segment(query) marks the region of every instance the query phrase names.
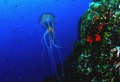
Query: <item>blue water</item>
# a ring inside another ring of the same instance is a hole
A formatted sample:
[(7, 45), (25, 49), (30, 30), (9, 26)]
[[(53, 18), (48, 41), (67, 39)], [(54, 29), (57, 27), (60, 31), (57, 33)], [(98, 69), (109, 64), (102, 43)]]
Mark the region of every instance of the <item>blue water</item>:
[[(51, 61), (49, 55), (48, 57), (48, 52), (47, 48), (45, 48), (44, 59), (45, 63), (45, 67), (46, 73), (44, 72), (43, 67), (43, 63), (41, 54), (42, 54), (43, 47), (41, 43), (41, 40), (45, 31), (45, 30), (40, 27), (39, 22), (39, 18), (42, 13), (47, 12), (54, 14), (57, 19), (56, 27), (55, 32), (56, 32), (55, 37), (59, 40), (60, 44), (62, 47), (60, 50), (63, 56), (63, 61), (65, 61), (66, 57), (71, 54), (73, 47), (73, 43), (77, 40), (78, 34), (78, 30), (77, 32), (78, 27), (78, 23), (79, 19), (85, 12), (89, 7), (89, 2), (90, 4), (91, 0), (0, 0), (0, 82), (42, 82), (43, 79), (48, 76), (52, 75), (52, 69), (50, 61)], [(56, 64), (60, 63), (60, 58), (56, 49), (54, 47), (53, 49), (53, 53), (54, 59)]]

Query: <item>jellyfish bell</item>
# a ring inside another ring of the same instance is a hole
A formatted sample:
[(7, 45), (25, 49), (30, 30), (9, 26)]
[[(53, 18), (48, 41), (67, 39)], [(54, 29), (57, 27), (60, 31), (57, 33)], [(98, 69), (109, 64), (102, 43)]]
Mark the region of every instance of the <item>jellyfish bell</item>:
[(43, 63), (43, 68), (45, 72), (44, 61), (44, 57), (43, 59), (44, 53), (44, 48), (46, 45), (48, 52), (48, 53), (50, 57), (51, 61), (51, 64), (53, 75), (55, 71), (55, 73), (59, 81), (60, 82), (61, 82), (61, 81), (57, 73), (57, 71), (54, 58), (53, 56), (54, 52), (53, 51), (53, 47), (55, 47), (58, 51), (59, 57), (60, 57), (62, 72), (61, 74), (63, 75), (63, 69), (62, 60), (62, 56), (61, 52), (59, 48), (61, 48), (59, 44), (59, 41), (56, 39), (55, 34), (55, 30), (56, 18), (52, 13), (46, 12), (48, 13), (44, 13), (40, 16), (39, 21), (41, 28), (42, 28), (46, 31), (45, 32), (42, 39), (41, 38), (41, 42), (43, 45), (43, 51), (42, 55)]
[(41, 27), (45, 29), (45, 30), (51, 28), (49, 27), (53, 27), (56, 28), (54, 26), (56, 22), (56, 17), (51, 13), (47, 12), (45, 13), (44, 13), (40, 16), (39, 21)]

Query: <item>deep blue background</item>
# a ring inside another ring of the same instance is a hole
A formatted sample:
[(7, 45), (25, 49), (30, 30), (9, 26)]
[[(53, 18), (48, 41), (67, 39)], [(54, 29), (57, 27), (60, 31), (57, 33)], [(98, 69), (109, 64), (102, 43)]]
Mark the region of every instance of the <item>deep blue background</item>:
[[(89, 7), (89, 2), (90, 4), (91, 0), (0, 0), (0, 82), (42, 82), (43, 79), (48, 76), (52, 75), (51, 67), (50, 62), (50, 58), (49, 58), (47, 49), (45, 47), (45, 51), (44, 56), (46, 73), (44, 73), (43, 68), (43, 63), (41, 53), (42, 55), (42, 49), (43, 47), (41, 43), (41, 40), (45, 31), (45, 30), (40, 27), (39, 24), (39, 18), (41, 14), (45, 12), (49, 12), (53, 13), (56, 17), (57, 19), (56, 30), (56, 36), (60, 43), (60, 45), (64, 48), (60, 49), (64, 60), (72, 52), (73, 44), (77, 39), (78, 35), (77, 28), (78, 30), (78, 23), (79, 19), (85, 12)], [(54, 47), (53, 49), (54, 57), (56, 64), (60, 63), (60, 59), (56, 49)]]

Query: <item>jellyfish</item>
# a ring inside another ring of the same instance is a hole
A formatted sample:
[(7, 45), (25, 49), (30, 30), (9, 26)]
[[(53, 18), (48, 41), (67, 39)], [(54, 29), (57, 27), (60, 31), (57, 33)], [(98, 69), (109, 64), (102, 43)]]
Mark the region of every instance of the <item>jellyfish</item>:
[(52, 71), (54, 74), (54, 71), (59, 81), (60, 82), (61, 82), (59, 77), (57, 71), (54, 58), (53, 56), (54, 52), (53, 51), (53, 47), (55, 47), (58, 51), (59, 54), (62, 67), (62, 73), (63, 75), (63, 70), (62, 59), (62, 55), (60, 49), (61, 48), (62, 48), (60, 45), (58, 40), (56, 39), (55, 35), (55, 31), (56, 17), (51, 13), (47, 12), (45, 13), (44, 13), (41, 15), (39, 19), (40, 27), (44, 29), (45, 31), (45, 32), (42, 39), (41, 38), (41, 42), (43, 45), (43, 53), (42, 54), (44, 72), (45, 70), (44, 64), (45, 66), (44, 61), (44, 56), (43, 58), (44, 52), (44, 47), (46, 46), (48, 51), (49, 57), (50, 55), (51, 63)]

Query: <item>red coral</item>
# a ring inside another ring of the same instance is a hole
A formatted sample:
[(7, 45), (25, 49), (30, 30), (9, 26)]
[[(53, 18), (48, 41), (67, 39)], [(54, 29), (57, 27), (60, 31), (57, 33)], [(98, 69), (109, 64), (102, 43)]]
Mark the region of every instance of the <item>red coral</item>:
[(93, 43), (93, 40), (91, 36), (88, 36), (88, 39), (86, 39), (87, 42), (92, 43)]
[(101, 41), (101, 39), (100, 35), (96, 34), (95, 33), (96, 39), (95, 37), (95, 41)]
[(103, 26), (101, 24), (98, 29), (98, 31), (102, 30)]
[(93, 35), (97, 37), (94, 39), (90, 36), (88, 34), (88, 38), (86, 40), (87, 42), (92, 43), (96, 41), (101, 41), (101, 38), (99, 34), (97, 34)]

